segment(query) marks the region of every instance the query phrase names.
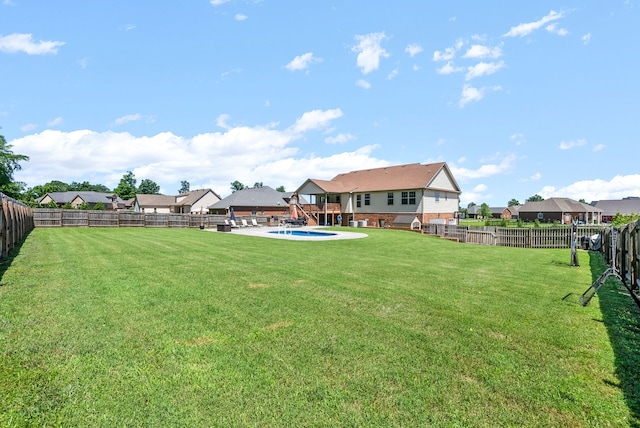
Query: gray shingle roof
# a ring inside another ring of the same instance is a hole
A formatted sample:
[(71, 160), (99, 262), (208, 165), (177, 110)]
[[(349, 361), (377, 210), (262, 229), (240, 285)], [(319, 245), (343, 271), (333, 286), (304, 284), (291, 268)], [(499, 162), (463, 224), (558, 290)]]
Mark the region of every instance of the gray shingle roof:
[(542, 201), (528, 202), (521, 206), (519, 210), (520, 213), (529, 212), (565, 212), (569, 213), (574, 212), (601, 212), (599, 208), (567, 198), (550, 198)]
[(619, 213), (625, 215), (636, 214), (640, 213), (640, 197), (630, 197), (619, 200), (603, 200), (592, 202), (592, 205), (602, 210), (604, 216), (613, 216)]
[(268, 186), (264, 186), (260, 188), (252, 188), (240, 190), (233, 193), (225, 198), (210, 206), (211, 209), (225, 209), (229, 207), (287, 207), (288, 205), (284, 198), (290, 197), (291, 193), (287, 193), (279, 192)]

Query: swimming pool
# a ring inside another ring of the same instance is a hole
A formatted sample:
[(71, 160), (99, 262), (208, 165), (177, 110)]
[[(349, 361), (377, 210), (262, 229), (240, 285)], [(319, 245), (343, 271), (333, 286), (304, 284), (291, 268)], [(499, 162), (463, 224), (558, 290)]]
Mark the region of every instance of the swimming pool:
[(337, 233), (317, 231), (311, 230), (299, 230), (283, 229), (281, 230), (271, 231), (267, 233), (273, 234), (297, 236), (306, 237), (326, 237), (333, 236), (337, 235)]

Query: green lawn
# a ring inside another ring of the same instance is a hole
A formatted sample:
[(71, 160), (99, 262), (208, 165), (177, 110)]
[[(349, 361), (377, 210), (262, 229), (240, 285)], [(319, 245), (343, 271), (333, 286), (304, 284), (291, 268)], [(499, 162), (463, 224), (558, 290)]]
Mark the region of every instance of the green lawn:
[(38, 229), (34, 230), (0, 272), (0, 426), (465, 426), (569, 427), (590, 426), (637, 426), (640, 422), (638, 310), (621, 286), (609, 282), (587, 308), (579, 305), (578, 297), (605, 267), (600, 256), (580, 251), (581, 268), (570, 268), (570, 251), (471, 246), (415, 233), (389, 230), (366, 230), (370, 237), (354, 240), (315, 242), (288, 241), (184, 229)]

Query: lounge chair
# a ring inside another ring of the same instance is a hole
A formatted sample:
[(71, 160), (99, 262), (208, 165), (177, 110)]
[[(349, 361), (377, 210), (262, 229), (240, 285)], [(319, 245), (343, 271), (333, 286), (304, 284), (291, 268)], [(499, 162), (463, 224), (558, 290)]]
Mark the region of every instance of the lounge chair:
[(241, 219), (241, 226), (243, 227), (247, 227), (249, 226), (246, 220), (247, 219)]
[(239, 228), (239, 227), (236, 222), (235, 220), (230, 220), (231, 227), (234, 228)]
[(260, 227), (263, 226), (259, 224), (255, 218), (251, 218), (251, 220), (252, 226), (256, 227)]

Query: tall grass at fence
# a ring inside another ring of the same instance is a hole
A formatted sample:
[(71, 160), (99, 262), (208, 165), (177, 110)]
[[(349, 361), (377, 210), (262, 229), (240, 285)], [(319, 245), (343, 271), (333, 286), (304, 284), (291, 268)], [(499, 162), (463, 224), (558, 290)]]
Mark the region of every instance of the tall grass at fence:
[(100, 228), (37, 228), (2, 273), (0, 295), (0, 426), (470, 426), (624, 426), (638, 423), (638, 396), (619, 385), (637, 381), (636, 368), (621, 364), (612, 345), (612, 334), (595, 298), (590, 307), (579, 306), (577, 296), (593, 281), (585, 252), (579, 251), (584, 268), (571, 268), (567, 249), (529, 249), (464, 245), (420, 234), (389, 230), (366, 230), (367, 239), (318, 242), (285, 241), (192, 229)]

